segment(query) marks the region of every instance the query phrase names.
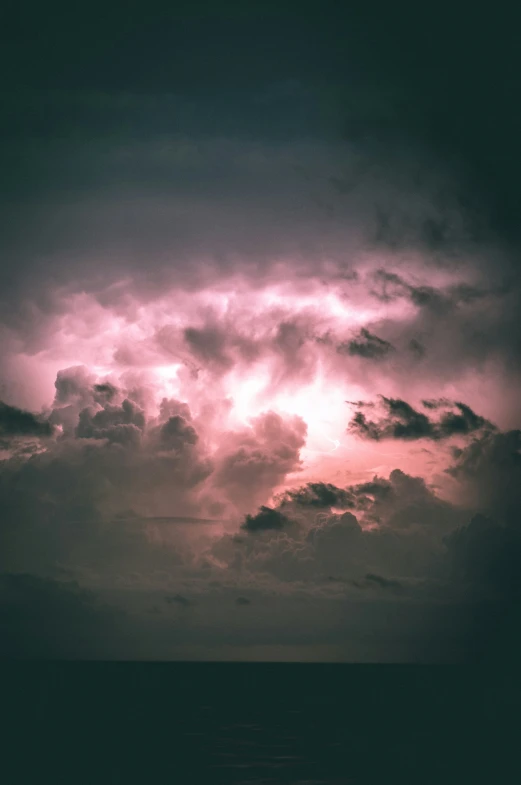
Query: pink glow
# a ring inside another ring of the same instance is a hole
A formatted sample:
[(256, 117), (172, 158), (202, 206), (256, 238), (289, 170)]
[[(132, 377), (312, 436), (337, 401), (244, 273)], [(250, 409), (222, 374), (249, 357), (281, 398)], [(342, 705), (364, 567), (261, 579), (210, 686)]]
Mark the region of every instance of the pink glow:
[[(381, 260), (362, 261), (362, 275), (353, 280), (333, 279), (326, 285), (315, 277), (263, 282), (232, 276), (209, 288), (167, 290), (155, 297), (141, 295), (128, 281), (120, 281), (99, 293), (55, 294), (60, 306), (47, 320), (41, 337), (30, 353), (20, 345), (8, 359), (12, 379), (25, 384), (26, 406), (48, 409), (53, 399), (56, 374), (63, 369), (83, 365), (94, 381), (110, 382), (138, 401), (150, 423), (156, 422), (164, 398), (187, 403), (207, 459), (219, 463), (224, 444), (240, 451), (254, 433), (256, 418), (271, 411), (288, 421), (296, 417), (306, 425), (302, 443), (282, 473), (268, 473), (272, 486), (262, 485), (256, 500), (264, 503), (278, 490), (291, 484), (316, 479), (341, 483), (359, 481), (377, 474), (386, 475), (395, 467), (433, 477), (447, 458), (438, 448), (429, 454), (414, 450), (414, 445), (363, 442), (345, 431), (355, 410), (347, 401), (373, 400), (380, 394), (406, 399), (413, 407), (431, 396), (435, 379), (437, 396), (460, 397), (492, 419), (497, 387), (490, 381), (477, 384), (480, 370), (473, 368), (440, 381), (438, 368), (418, 363), (407, 352), (407, 334), (418, 315), (418, 307), (408, 298), (379, 299), (374, 293), (373, 278)], [(388, 342), (393, 350), (375, 359), (352, 355), (344, 348), (359, 335), (362, 328)], [(425, 286), (425, 274), (414, 260), (404, 263), (403, 280)], [(456, 274), (437, 270), (427, 279), (429, 285), (452, 286), (458, 280)], [(170, 502), (155, 502), (152, 509), (168, 515)], [(249, 504), (233, 490), (238, 505), (247, 509)]]

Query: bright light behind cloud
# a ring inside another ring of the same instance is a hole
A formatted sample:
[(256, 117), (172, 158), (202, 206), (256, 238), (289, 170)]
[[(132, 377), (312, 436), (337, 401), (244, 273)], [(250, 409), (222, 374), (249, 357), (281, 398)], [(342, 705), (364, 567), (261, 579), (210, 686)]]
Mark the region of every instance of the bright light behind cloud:
[[(147, 20), (125, 18), (126, 54), (114, 73), (114, 37), (107, 28), (107, 53), (97, 48), (91, 79), (82, 53), (80, 86), (75, 90), (70, 51), (54, 57), (51, 69), (65, 61), (71, 88), (62, 91), (37, 51), (38, 67), (17, 69), (24, 79), (33, 70), (43, 88), (13, 89), (5, 133), (5, 224), (0, 250), (0, 616), (8, 628), (0, 637), (0, 655), (149, 657), (155, 659), (225, 656), (254, 659), (260, 648), (292, 652), (335, 650), (338, 659), (383, 659), (389, 655), (414, 661), (440, 649), (439, 621), (447, 597), (492, 599), (499, 591), (520, 599), (512, 567), (519, 566), (519, 345), (520, 281), (513, 244), (501, 241), (501, 188), (495, 174), (489, 123), (480, 140), (476, 106), (466, 127), (458, 116), (439, 146), (430, 131), (429, 81), (412, 70), (415, 90), (403, 92), (404, 61), (389, 69), (389, 51), (375, 71), (379, 48), (346, 45), (344, 24), (335, 55), (330, 21), (322, 31), (300, 18), (273, 43), (291, 49), (279, 75), (255, 47), (244, 46), (257, 22), (248, 15), (247, 31), (231, 24), (241, 52), (236, 64), (217, 53), (215, 67), (186, 72), (172, 84), (174, 70), (138, 65), (140, 87), (117, 85), (152, 39), (167, 41), (169, 21), (162, 18), (158, 37)], [(174, 59), (183, 58), (185, 20), (175, 14)], [(448, 99), (452, 114), (469, 102), (458, 79)], [(196, 36), (211, 60), (214, 20)], [(371, 19), (367, 32), (376, 42), (390, 36)], [(486, 164), (482, 172), (492, 211), (488, 212), (475, 155)], [(31, 52), (14, 39), (23, 61)], [(309, 52), (309, 31), (320, 48)], [(439, 84), (445, 105), (450, 86)], [(356, 51), (371, 53), (357, 65)], [(331, 68), (340, 76), (331, 90)], [(430, 607), (436, 624), (427, 631)], [(418, 648), (409, 642), (419, 629)]]
[(293, 391), (273, 395), (270, 407), (279, 412), (299, 415), (305, 421), (308, 427), (307, 448), (311, 451), (331, 452), (335, 442), (342, 439), (347, 423), (347, 413), (344, 393), (339, 385), (329, 383), (320, 371), (312, 383), (298, 388)]
[[(345, 432), (354, 410), (345, 401), (373, 398), (378, 394), (412, 396), (430, 395), (428, 388), (407, 364), (407, 342), (395, 352), (395, 343), (419, 310), (410, 297), (375, 297), (373, 280), (382, 260), (363, 261), (358, 276), (332, 278), (326, 285), (318, 277), (262, 282), (232, 277), (192, 292), (179, 288), (144, 298), (125, 281), (98, 294), (55, 295), (61, 303), (57, 316), (48, 322), (39, 345), (10, 358), (12, 379), (23, 379), (29, 407), (50, 407), (57, 371), (82, 364), (95, 381), (110, 381), (121, 389), (133, 391), (149, 419), (157, 418), (163, 398), (187, 403), (194, 418), (204, 418), (206, 443), (210, 450), (218, 450), (224, 433), (248, 429), (259, 415), (272, 411), (284, 418), (299, 416), (306, 426), (305, 444), (300, 452), (303, 469), (313, 476), (334, 476), (348, 464), (351, 472), (385, 471), (392, 465), (412, 468), (411, 458), (404, 458), (404, 452), (361, 443)], [(392, 352), (370, 359), (350, 354), (349, 343), (365, 329), (379, 334), (384, 324), (392, 324)], [(427, 454), (412, 459), (426, 471)], [(409, 279), (421, 283), (410, 264)], [(447, 394), (454, 398), (452, 379)]]

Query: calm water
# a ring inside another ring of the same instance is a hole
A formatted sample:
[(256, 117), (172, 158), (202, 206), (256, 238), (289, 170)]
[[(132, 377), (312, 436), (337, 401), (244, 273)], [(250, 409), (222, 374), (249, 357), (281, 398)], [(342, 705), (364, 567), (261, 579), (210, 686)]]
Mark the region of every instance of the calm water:
[(48, 783), (74, 785), (128, 784), (157, 785), (337, 785), (351, 783), (432, 783), (437, 785), (485, 782), (491, 785), (517, 785), (521, 780), (518, 772), (519, 686), (511, 674), (449, 667), (192, 664), (151, 665), (115, 664), (46, 664), (4, 669), (4, 713), (9, 721), (4, 781), (7, 785)]

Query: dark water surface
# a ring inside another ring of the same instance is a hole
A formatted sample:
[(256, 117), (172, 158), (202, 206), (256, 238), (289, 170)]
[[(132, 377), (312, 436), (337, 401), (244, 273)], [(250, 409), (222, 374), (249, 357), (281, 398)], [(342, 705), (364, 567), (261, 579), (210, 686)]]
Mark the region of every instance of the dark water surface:
[(519, 684), (518, 674), (454, 667), (269, 664), (60, 664), (49, 663), (2, 667), (3, 713), (9, 729), (2, 734), (4, 751), (0, 781), (6, 785), (51, 783), (73, 785), (131, 784), (150, 785), (326, 785), (411, 783), (516, 785), (521, 782), (519, 760), (521, 756)]

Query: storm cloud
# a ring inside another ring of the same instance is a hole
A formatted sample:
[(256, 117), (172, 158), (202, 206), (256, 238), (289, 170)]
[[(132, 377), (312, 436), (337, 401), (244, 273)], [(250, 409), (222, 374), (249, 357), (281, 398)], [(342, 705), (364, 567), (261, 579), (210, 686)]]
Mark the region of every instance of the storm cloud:
[[(424, 439), (437, 440), (446, 439), (458, 435), (466, 435), (484, 429), (489, 429), (493, 430), (494, 426), (476, 413), (466, 404), (459, 402), (453, 404), (453, 411), (446, 409), (438, 420), (431, 419), (425, 414), (416, 410), (404, 400), (388, 398), (381, 396), (381, 403), (387, 415), (379, 420), (369, 420), (362, 411), (356, 412), (349, 426), (350, 431), (363, 438), (378, 441), (382, 439), (413, 440)], [(437, 409), (440, 405), (427, 401), (422, 404), (428, 409)]]
[[(429, 659), (472, 659), (471, 647), (490, 653), (494, 616), (505, 620), (498, 641), (514, 641), (519, 566), (521, 329), (519, 113), (515, 110), (520, 70), (516, 24), (499, 33), (495, 16), (441, 11), (425, 21), (422, 9), (312, 10), (253, 3), (241, 12), (170, 9), (158, 14), (108, 8), (78, 21), (72, 10), (8, 9), (0, 55), (7, 82), (1, 131), (0, 334), (0, 601), (4, 656), (196, 659), (261, 656), (270, 646), (336, 660)], [(475, 614), (475, 629), (443, 620), (468, 618)]]
[(50, 436), (53, 430), (51, 424), (43, 419), (38, 417), (32, 413), (4, 403), (0, 401), (0, 437), (31, 436)]
[(363, 327), (359, 336), (346, 343), (341, 344), (337, 347), (337, 351), (341, 353), (347, 353), (351, 355), (357, 355), (363, 358), (377, 360), (386, 356), (393, 349), (392, 345), (388, 342), (371, 333)]

